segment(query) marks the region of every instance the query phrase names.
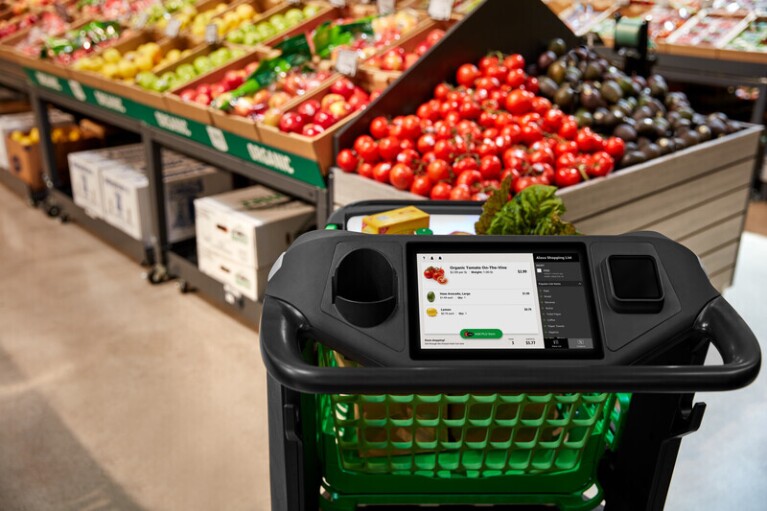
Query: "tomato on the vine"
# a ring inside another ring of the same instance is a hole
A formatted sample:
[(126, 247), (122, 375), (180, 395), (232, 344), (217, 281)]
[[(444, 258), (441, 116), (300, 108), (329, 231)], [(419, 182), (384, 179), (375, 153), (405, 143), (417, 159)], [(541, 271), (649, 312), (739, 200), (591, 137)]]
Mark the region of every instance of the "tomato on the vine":
[(590, 157), (588, 166), (587, 167), (587, 172), (590, 177), (600, 177), (608, 175), (614, 168), (614, 159), (605, 151), (600, 151), (595, 153)]
[(571, 140), (564, 140), (557, 143), (554, 149), (554, 153), (556, 157), (569, 153), (575, 153), (579, 150), (576, 142)]
[(436, 159), (427, 165), (426, 170), (426, 174), (432, 182), (439, 182), (445, 180), (449, 180), (451, 176), (451, 170), (450, 165), (445, 161), (440, 159)]
[(392, 167), (389, 177), (390, 183), (396, 188), (400, 190), (408, 190), (411, 186), (414, 180), (414, 172), (410, 167), (402, 163), (398, 163)]
[(578, 126), (577, 122), (569, 119), (564, 119), (558, 131), (558, 135), (562, 138), (569, 140), (575, 140), (578, 133)]
[(520, 89), (515, 89), (509, 93), (505, 104), (507, 111), (514, 115), (522, 115), (532, 111), (532, 103), (534, 96), (534, 94), (528, 91)]
[(576, 140), (580, 152), (590, 153), (604, 150), (604, 141), (601, 136), (593, 132), (590, 128), (586, 127), (578, 131)]
[(367, 135), (362, 135), (355, 140), (354, 145), (354, 149), (360, 158), (366, 162), (370, 163), (374, 163), (378, 160), (379, 156), (378, 148), (377, 144), (373, 138)]
[(479, 164), (476, 158), (472, 156), (466, 156), (458, 159), (453, 166), (453, 169), (456, 174), (460, 174), (465, 171), (470, 170), (476, 170), (479, 168)]
[(495, 179), (499, 177), (502, 169), (501, 159), (494, 155), (489, 155), (482, 157), (479, 167), (479, 171), (483, 179)]
[(521, 69), (517, 68), (515, 69), (511, 69), (507, 74), (505, 78), (505, 82), (509, 85), (515, 89), (520, 88), (525, 82), (527, 78), (526, 73)]
[(574, 185), (580, 183), (582, 179), (581, 173), (577, 168), (571, 167), (563, 167), (557, 169), (555, 173), (554, 183), (559, 187), (565, 187)]
[(562, 111), (557, 108), (551, 108), (546, 112), (542, 114), (543, 118), (543, 126), (547, 132), (552, 133), (557, 133), (562, 125), (565, 115)]
[(415, 177), (413, 182), (410, 188), (410, 192), (414, 194), (423, 196), (427, 197), (429, 196), (433, 186), (433, 184), (429, 177), (425, 175), (420, 175)]
[(534, 123), (529, 123), (523, 125), (521, 129), (521, 139), (525, 144), (531, 145), (536, 142), (542, 139), (544, 135), (541, 127)]
[(374, 166), (373, 173), (373, 177), (376, 181), (384, 183), (389, 183), (390, 172), (392, 168), (392, 164), (388, 162), (382, 162)]
[(336, 163), (343, 171), (348, 172), (353, 172), (358, 168), (359, 160), (352, 150), (348, 149), (343, 149), (345, 150), (340, 151), (336, 159)]
[(459, 185), (454, 186), (450, 193), (450, 200), (459, 201), (466, 201), (470, 200), (471, 196), (471, 192), (470, 188), (466, 185)]
[(366, 162), (362, 162), (357, 169), (357, 173), (361, 176), (369, 179), (373, 179), (373, 173), (374, 165)]
[(455, 144), (452, 140), (448, 139), (442, 139), (437, 141), (434, 147), (434, 152), (437, 157), (441, 159), (445, 160), (449, 162), (453, 160), (456, 154), (456, 148)]
[(524, 69), (525, 65), (525, 60), (523, 56), (519, 54), (511, 54), (504, 59), (503, 64), (510, 69)]
[(480, 191), (475, 193), (471, 196), (471, 200), (473, 201), (480, 202), (485, 202), (489, 198), (489, 194), (484, 191)]
[(532, 107), (534, 112), (542, 116), (551, 111), (552, 105), (550, 101), (546, 98), (537, 96), (532, 100)]
[(529, 157), (529, 161), (533, 164), (538, 163), (544, 163), (549, 165), (553, 165), (555, 160), (553, 152), (546, 145), (545, 147), (541, 147), (531, 153)]
[(441, 83), (436, 86), (433, 94), (435, 99), (440, 100), (444, 99), (451, 90), (451, 87), (446, 83)]
[(475, 65), (471, 64), (464, 64), (457, 70), (456, 80), (458, 84), (468, 88), (472, 86), (477, 78), (479, 78), (481, 74), (479, 69)]
[(616, 137), (611, 137), (606, 140), (605, 145), (605, 150), (609, 155), (613, 157), (615, 161), (619, 161), (624, 156), (625, 150), (625, 143), (622, 138)]
[(416, 144), (417, 149), (422, 155), (434, 149), (433, 148), (436, 143), (436, 138), (432, 133), (428, 133), (421, 136), (418, 140)]
[(400, 144), (400, 140), (395, 137), (390, 137), (381, 138), (378, 142), (378, 150), (380, 157), (384, 160), (389, 161), (393, 161), (397, 156), (400, 152), (401, 149)]
[(541, 184), (544, 184), (538, 176), (522, 176), (515, 181), (513, 187), (515, 194), (519, 193), (530, 186)]
[(499, 64), (499, 57), (495, 54), (489, 54), (479, 60), (479, 69), (484, 72), (486, 72), (492, 66)]
[(477, 170), (465, 170), (459, 174), (456, 180), (456, 184), (461, 184), (466, 185), (470, 187), (475, 184), (482, 180), (482, 174)]
[(429, 197), (433, 200), (447, 200), (450, 198), (450, 194), (452, 190), (452, 186), (445, 182), (438, 182), (432, 189)]
[(402, 151), (397, 154), (396, 159), (397, 163), (402, 163), (414, 169), (417, 168), (420, 162), (420, 154), (416, 151), (412, 149), (408, 149)]

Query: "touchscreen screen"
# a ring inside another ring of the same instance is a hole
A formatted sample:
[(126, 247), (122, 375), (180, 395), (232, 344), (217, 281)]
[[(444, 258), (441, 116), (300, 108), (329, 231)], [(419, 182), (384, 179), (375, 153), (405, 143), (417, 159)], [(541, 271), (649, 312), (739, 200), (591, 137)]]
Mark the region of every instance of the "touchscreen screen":
[(418, 250), (415, 254), (417, 274), (419, 347), (422, 351), (456, 350), (592, 350), (595, 346), (586, 286), (580, 252), (478, 253), (426, 253)]

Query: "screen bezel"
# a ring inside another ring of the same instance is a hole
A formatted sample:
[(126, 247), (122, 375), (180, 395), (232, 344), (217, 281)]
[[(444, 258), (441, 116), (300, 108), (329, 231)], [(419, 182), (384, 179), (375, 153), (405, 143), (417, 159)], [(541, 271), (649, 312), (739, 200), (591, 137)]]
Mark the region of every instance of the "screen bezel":
[[(554, 243), (498, 243), (494, 242), (471, 245), (463, 243), (450, 243), (409, 242), (406, 247), (406, 281), (409, 303), (407, 309), (410, 357), (414, 360), (477, 360), (500, 359), (596, 359), (603, 358), (603, 347), (601, 331), (597, 317), (592, 275), (585, 244), (576, 242)], [(582, 272), (587, 309), (595, 348), (585, 349), (528, 349), (524, 348), (500, 350), (496, 349), (427, 349), (421, 348), (417, 258), (417, 254), (427, 254), (464, 253), (468, 254), (489, 253), (537, 253), (574, 252), (578, 254)]]

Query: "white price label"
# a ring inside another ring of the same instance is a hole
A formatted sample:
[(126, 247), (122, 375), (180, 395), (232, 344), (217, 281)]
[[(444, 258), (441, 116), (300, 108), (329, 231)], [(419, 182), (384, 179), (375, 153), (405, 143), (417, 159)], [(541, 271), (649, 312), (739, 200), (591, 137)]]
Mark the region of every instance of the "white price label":
[(177, 18), (172, 18), (168, 23), (166, 27), (165, 34), (168, 37), (174, 38), (178, 36), (181, 26), (181, 19)]
[(453, 5), (453, 0), (430, 0), (428, 8), (428, 13), (431, 18), (435, 20), (447, 20), (451, 18)]
[(228, 152), (228, 145), (224, 136), (223, 131), (215, 127), (210, 126), (206, 126), (207, 133), (211, 142), (212, 146), (216, 149), (222, 152)]
[(335, 65), (336, 71), (347, 76), (353, 77), (357, 74), (358, 60), (358, 56), (356, 51), (350, 50), (340, 50), (338, 53), (336, 63)]
[(387, 15), (391, 14), (395, 12), (395, 8), (396, 0), (377, 0), (379, 14), (383, 15)]
[(218, 30), (218, 25), (211, 23), (206, 26), (205, 31), (205, 42), (209, 44), (214, 44), (218, 42), (219, 37)]
[(346, 0), (330, 0), (330, 5), (337, 8), (342, 8), (346, 6)]
[(149, 17), (149, 13), (146, 11), (142, 11), (138, 16), (134, 24), (134, 28), (139, 29), (141, 29), (145, 27), (148, 21)]
[(76, 99), (83, 102), (86, 101), (86, 95), (80, 83), (74, 80), (69, 80), (69, 85), (72, 92)]

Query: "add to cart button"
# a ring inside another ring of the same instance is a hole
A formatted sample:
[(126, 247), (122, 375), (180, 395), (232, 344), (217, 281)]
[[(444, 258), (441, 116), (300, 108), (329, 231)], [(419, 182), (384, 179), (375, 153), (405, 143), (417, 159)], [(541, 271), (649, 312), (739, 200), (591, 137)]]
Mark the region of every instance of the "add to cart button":
[(460, 333), (462, 338), (490, 339), (498, 339), (502, 337), (502, 331), (498, 329), (464, 329)]

